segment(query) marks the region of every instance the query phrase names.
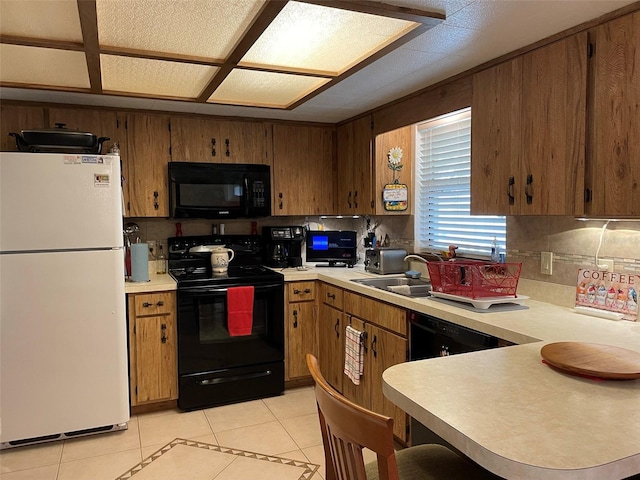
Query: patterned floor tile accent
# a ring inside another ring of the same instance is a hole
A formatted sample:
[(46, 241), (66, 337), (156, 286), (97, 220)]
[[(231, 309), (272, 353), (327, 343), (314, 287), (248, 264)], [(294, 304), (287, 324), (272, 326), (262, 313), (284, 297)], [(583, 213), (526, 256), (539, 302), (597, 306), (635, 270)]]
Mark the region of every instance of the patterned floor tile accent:
[[(300, 472), (300, 476), (295, 480), (309, 480), (318, 469), (319, 465), (271, 455), (267, 455), (211, 444), (185, 439), (177, 438), (142, 460), (142, 462), (118, 477), (114, 480), (136, 480), (136, 475), (154, 462), (161, 460), (164, 455), (170, 452), (175, 447), (181, 445), (239, 457), (243, 457), (258, 462), (266, 462), (296, 467)], [(189, 465), (185, 465), (184, 469), (187, 473), (190, 469)]]

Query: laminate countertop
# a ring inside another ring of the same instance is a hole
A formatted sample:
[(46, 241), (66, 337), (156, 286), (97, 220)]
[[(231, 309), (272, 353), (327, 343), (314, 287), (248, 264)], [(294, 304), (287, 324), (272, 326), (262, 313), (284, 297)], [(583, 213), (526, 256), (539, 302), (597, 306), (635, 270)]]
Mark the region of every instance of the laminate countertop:
[(286, 281), (317, 279), (415, 311), (427, 314), (517, 343), (509, 347), (399, 364), (387, 369), (383, 375), (383, 392), (391, 401), (477, 462), (504, 478), (594, 480), (623, 478), (640, 473), (640, 380), (620, 381), (601, 381), (569, 375), (552, 369), (541, 362), (540, 349), (547, 343), (559, 341), (576, 341), (609, 344), (640, 352), (640, 323), (602, 319), (577, 313), (571, 309), (531, 299), (524, 301), (528, 309), (515, 311), (478, 313), (425, 298), (411, 298), (352, 282), (352, 279), (371, 275), (356, 269), (313, 269), (303, 272), (283, 271)]

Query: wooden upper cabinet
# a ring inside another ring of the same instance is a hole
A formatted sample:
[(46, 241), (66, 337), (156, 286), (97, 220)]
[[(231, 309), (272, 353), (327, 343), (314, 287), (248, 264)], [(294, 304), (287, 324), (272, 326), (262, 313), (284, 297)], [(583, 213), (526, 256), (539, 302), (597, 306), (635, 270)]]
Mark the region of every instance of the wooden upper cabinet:
[(129, 191), (129, 202), (126, 216), (133, 217), (168, 217), (169, 213), (168, 196), (168, 167), (170, 142), (169, 117), (164, 115), (131, 114), (127, 116), (127, 158), (129, 178), (127, 182)]
[[(413, 161), (414, 149), (413, 126), (409, 126), (376, 135), (375, 140), (375, 161), (374, 166), (375, 178), (374, 187), (375, 209), (375, 214), (380, 215), (407, 215), (411, 214), (413, 210), (412, 201), (414, 184), (413, 179)], [(406, 210), (385, 210), (383, 199), (383, 191), (386, 184), (394, 183), (394, 173), (388, 166), (388, 152), (395, 147), (400, 147), (404, 153), (401, 161), (403, 166), (402, 170), (396, 172), (396, 178), (400, 184), (406, 184), (408, 187), (408, 196), (407, 200), (408, 204)]]
[(521, 146), (521, 134), (522, 60), (517, 58), (482, 71), (473, 76), (472, 124), (471, 177), (471, 212), (475, 213), (512, 215), (519, 212), (520, 200), (516, 205), (515, 198), (520, 199), (523, 185), (520, 178), (516, 181), (516, 174), (519, 169)]
[(322, 127), (273, 124), (273, 161), (272, 178), (273, 192), (272, 215), (320, 215), (334, 212), (335, 181), (333, 129), (329, 127)]
[(591, 71), (589, 133), (590, 144), (586, 182), (591, 199), (587, 204), (587, 213), (591, 215), (614, 216), (640, 216), (640, 143), (637, 138), (640, 131), (640, 12), (635, 12), (597, 27), (588, 33), (594, 48), (590, 63)]
[(16, 140), (13, 136), (9, 136), (9, 133), (16, 133), (20, 134), (22, 130), (36, 129), (45, 127), (44, 120), (44, 109), (40, 107), (29, 107), (9, 105), (0, 105), (0, 151), (17, 151)]
[(373, 181), (372, 154), (373, 135), (372, 124), (372, 119), (369, 115), (337, 127), (337, 185), (336, 214), (373, 214), (374, 204), (372, 185)]
[(189, 117), (171, 117), (171, 160), (179, 162), (212, 162), (221, 163), (220, 121), (216, 120), (203, 118)]
[(267, 156), (266, 137), (266, 126), (261, 122), (229, 121), (199, 117), (171, 117), (171, 161), (230, 163), (269, 164), (271, 159)]
[(473, 76), (472, 132), (471, 212), (475, 214), (579, 215), (583, 213), (586, 119), (587, 65), (587, 39), (585, 32), (555, 42)]

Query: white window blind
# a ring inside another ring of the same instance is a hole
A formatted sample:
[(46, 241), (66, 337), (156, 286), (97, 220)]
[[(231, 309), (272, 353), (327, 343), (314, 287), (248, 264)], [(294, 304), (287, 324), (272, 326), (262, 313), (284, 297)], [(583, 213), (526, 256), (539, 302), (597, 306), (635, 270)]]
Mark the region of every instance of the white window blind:
[(450, 244), (459, 246), (458, 253), (473, 256), (490, 256), (494, 238), (496, 237), (500, 251), (504, 252), (506, 244), (506, 224), (505, 217), (497, 216), (471, 216), (470, 210), (471, 109), (467, 108), (417, 125), (416, 172), (416, 197), (415, 246), (417, 251), (447, 251)]

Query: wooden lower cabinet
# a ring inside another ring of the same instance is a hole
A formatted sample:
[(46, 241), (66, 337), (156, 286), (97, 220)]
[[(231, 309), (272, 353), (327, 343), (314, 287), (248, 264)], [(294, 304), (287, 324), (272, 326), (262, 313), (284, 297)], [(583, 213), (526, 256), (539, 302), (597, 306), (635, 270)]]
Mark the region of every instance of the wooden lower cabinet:
[(334, 387), (338, 392), (343, 392), (344, 348), (344, 315), (342, 311), (321, 302), (319, 308), (318, 331), (318, 360), (321, 372), (330, 385)]
[(285, 333), (286, 337), (285, 364), (285, 380), (290, 381), (311, 376), (306, 364), (306, 353), (317, 355), (317, 329), (316, 324), (317, 308), (315, 300), (315, 282), (293, 282), (287, 284), (286, 293), (286, 304)]
[(156, 293), (129, 294), (128, 299), (131, 405), (135, 406), (177, 399), (178, 394), (177, 383), (177, 335), (175, 315), (176, 307), (176, 292), (158, 292)]
[[(332, 386), (347, 398), (361, 406), (394, 418), (394, 434), (402, 441), (407, 441), (407, 415), (386, 398), (382, 391), (382, 374), (384, 370), (396, 364), (407, 361), (408, 343), (406, 336), (407, 332), (406, 310), (365, 296), (342, 290), (321, 282), (319, 289), (320, 294), (318, 328), (318, 359), (322, 374)], [(344, 373), (345, 330), (348, 325), (357, 330), (365, 332), (364, 351), (364, 372), (357, 386)]]

